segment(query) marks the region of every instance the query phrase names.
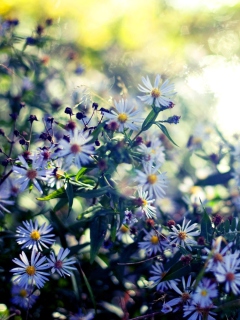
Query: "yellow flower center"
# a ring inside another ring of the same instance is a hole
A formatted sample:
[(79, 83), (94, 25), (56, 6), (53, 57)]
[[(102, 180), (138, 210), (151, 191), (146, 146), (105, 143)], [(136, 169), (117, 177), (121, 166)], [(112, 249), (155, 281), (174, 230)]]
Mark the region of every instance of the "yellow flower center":
[(64, 174), (64, 171), (62, 170), (57, 170), (55, 174), (56, 179), (60, 179)]
[(186, 232), (182, 231), (180, 231), (178, 235), (178, 236), (181, 240), (185, 240), (187, 237), (187, 236)]
[(208, 293), (206, 289), (202, 289), (204, 290), (201, 290), (201, 294), (204, 298), (205, 297), (209, 294)]
[(158, 244), (159, 240), (157, 236), (155, 235), (151, 237), (151, 243), (155, 245)]
[(142, 206), (146, 206), (148, 204), (147, 200), (143, 199), (142, 200)]
[(154, 98), (159, 98), (157, 97), (161, 96), (161, 93), (159, 89), (157, 88), (153, 88), (151, 92), (151, 96)]
[(29, 266), (26, 268), (26, 272), (29, 276), (33, 276), (35, 273), (35, 267), (33, 266)]
[(71, 151), (71, 153), (76, 154), (80, 152), (81, 152), (81, 147), (77, 144), (72, 144), (70, 149)]
[(19, 295), (24, 298), (27, 296), (27, 291), (25, 289), (21, 289), (19, 292)]
[(121, 113), (117, 116), (119, 117), (117, 118), (119, 122), (124, 123), (128, 120), (128, 118), (127, 114), (123, 113)]
[(31, 239), (32, 239), (36, 241), (38, 241), (40, 238), (40, 234), (37, 230), (33, 230), (30, 235)]
[(151, 184), (155, 184), (157, 180), (157, 175), (153, 174), (149, 174), (151, 175), (148, 175), (147, 180), (147, 182)]
[(120, 227), (120, 231), (123, 233), (127, 233), (129, 230), (129, 228), (127, 226), (123, 225)]

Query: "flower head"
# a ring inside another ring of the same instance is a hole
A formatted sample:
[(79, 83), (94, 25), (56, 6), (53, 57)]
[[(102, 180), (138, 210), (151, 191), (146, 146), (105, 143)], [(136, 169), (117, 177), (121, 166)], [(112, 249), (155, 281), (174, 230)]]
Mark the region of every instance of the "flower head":
[(65, 250), (62, 248), (60, 248), (59, 252), (56, 258), (53, 252), (51, 253), (50, 258), (51, 259), (47, 258), (47, 259), (49, 263), (49, 267), (52, 268), (51, 271), (52, 273), (56, 272), (61, 276), (65, 277), (65, 275), (69, 276), (72, 274), (72, 270), (76, 270), (76, 268), (72, 266), (70, 266), (76, 262), (74, 258), (66, 258), (70, 251), (70, 250), (66, 248)]
[(134, 110), (134, 106), (129, 103), (128, 100), (121, 99), (119, 102), (115, 101), (114, 102), (116, 109), (116, 111), (112, 109), (111, 113), (103, 112), (104, 116), (110, 120), (107, 124), (114, 120), (119, 126), (118, 127), (119, 132), (123, 132), (125, 128), (126, 129), (134, 130), (138, 130), (138, 126), (134, 123), (142, 123), (144, 119), (137, 117), (140, 112), (139, 110)]
[(191, 221), (191, 219), (186, 225), (186, 221), (185, 216), (182, 225), (181, 227), (178, 223), (176, 226), (171, 226), (172, 232), (169, 233), (170, 238), (171, 240), (170, 245), (173, 244), (177, 244), (183, 246), (181, 247), (185, 247), (186, 246), (190, 251), (191, 249), (190, 245), (196, 245), (197, 243), (196, 241), (192, 239), (192, 236), (197, 236), (200, 234), (200, 230), (198, 230), (192, 231), (197, 228), (197, 223), (190, 225)]
[(13, 285), (12, 288), (11, 292), (12, 296), (11, 302), (15, 305), (19, 306), (19, 307), (24, 309), (31, 308), (36, 301), (38, 297), (39, 296), (33, 293), (32, 292), (32, 288), (30, 285), (25, 289), (22, 287), (16, 284), (17, 285)]
[(200, 307), (200, 305), (194, 302), (193, 301), (191, 305), (185, 305), (183, 306), (183, 310), (184, 312), (183, 317), (186, 317), (191, 315), (191, 317), (187, 319), (196, 320), (215, 320), (214, 316), (217, 314), (211, 311), (211, 309), (215, 307), (212, 305), (209, 306), (205, 308)]
[(39, 166), (37, 155), (34, 155), (33, 159), (32, 157), (32, 164), (30, 167), (24, 158), (22, 157), (24, 156), (18, 156), (18, 157), (22, 164), (22, 168), (14, 165), (13, 168), (13, 172), (17, 174), (19, 177), (17, 178), (17, 182), (20, 186), (19, 191), (24, 191), (27, 187), (29, 183), (33, 184), (38, 190), (40, 193), (44, 193), (43, 192), (40, 185), (37, 180), (39, 179), (42, 180), (46, 180), (48, 175), (50, 174), (49, 170), (42, 170)]
[(193, 300), (202, 308), (206, 308), (212, 305), (212, 298), (214, 298), (218, 296), (218, 292), (216, 288), (216, 283), (210, 282), (212, 281), (206, 278), (203, 278), (199, 284), (198, 285), (193, 296)]
[(147, 255), (151, 256), (154, 253), (156, 256), (157, 252), (163, 253), (164, 250), (168, 244), (166, 240), (163, 237), (162, 239), (161, 232), (160, 234), (161, 229), (156, 231), (154, 230), (152, 230), (148, 233), (144, 228), (143, 232), (144, 231), (146, 235), (143, 239), (144, 240), (143, 242), (139, 242), (139, 246), (140, 248), (145, 250), (147, 254)]
[(49, 232), (53, 229), (50, 225), (48, 226), (47, 227), (45, 223), (40, 227), (39, 228), (37, 220), (35, 220), (35, 225), (32, 221), (28, 222), (28, 221), (23, 222), (24, 227), (18, 227), (16, 231), (18, 235), (17, 242), (20, 245), (22, 245), (21, 249), (26, 248), (42, 251), (42, 246), (43, 246), (48, 249), (48, 245), (52, 245), (54, 243), (54, 239), (51, 238), (54, 237), (54, 234), (49, 234)]
[(177, 281), (179, 281), (178, 279), (176, 280), (172, 280), (162, 281), (161, 283), (162, 278), (166, 275), (167, 271), (165, 271), (162, 263), (156, 263), (152, 268), (154, 269), (149, 272), (154, 275), (149, 278), (149, 281), (153, 281), (156, 286), (156, 289), (160, 291), (163, 291), (170, 288), (171, 289), (177, 286)]
[(148, 191), (150, 197), (163, 198), (165, 194), (164, 190), (167, 186), (166, 179), (166, 173), (160, 173), (158, 172), (159, 166), (155, 167), (152, 167), (151, 163), (147, 164), (143, 163), (143, 167), (144, 171), (136, 170), (137, 176), (135, 180), (143, 189), (143, 191)]
[(173, 100), (169, 99), (177, 93), (173, 92), (174, 86), (173, 84), (168, 85), (169, 81), (170, 80), (165, 80), (163, 84), (161, 85), (160, 86), (161, 79), (161, 75), (158, 74), (155, 79), (154, 85), (153, 87), (147, 75), (146, 78), (142, 77), (142, 81), (144, 85), (145, 86), (139, 85), (138, 84), (138, 89), (142, 92), (146, 94), (147, 95), (142, 96), (138, 96), (139, 99), (149, 105), (151, 105), (154, 103), (156, 107), (167, 107), (171, 105), (172, 101)]
[(86, 132), (78, 131), (76, 128), (74, 131), (70, 131), (70, 142), (69, 142), (64, 139), (60, 140), (58, 148), (62, 149), (58, 151), (58, 156), (60, 157), (64, 157), (65, 161), (65, 169), (70, 167), (73, 164), (80, 168), (85, 165), (91, 161), (90, 155), (94, 154), (94, 144), (86, 144), (93, 138), (90, 136), (88, 137)]
[(12, 281), (15, 281), (13, 282), (19, 284), (20, 287), (27, 288), (29, 284), (32, 285), (34, 284), (39, 288), (43, 287), (45, 282), (48, 281), (47, 275), (49, 277), (49, 273), (41, 271), (48, 269), (48, 264), (43, 262), (47, 261), (45, 256), (41, 256), (41, 253), (36, 251), (37, 250), (32, 250), (31, 259), (30, 263), (25, 253), (23, 251), (20, 255), (21, 260), (16, 258), (12, 259), (14, 260), (12, 261), (20, 267), (13, 268), (11, 271), (16, 278)]
[(137, 191), (138, 191), (138, 198), (135, 198), (136, 203), (140, 205), (138, 209), (139, 210), (145, 215), (147, 219), (157, 218), (156, 217), (156, 209), (152, 204), (155, 200), (156, 199), (151, 199), (148, 195), (148, 191), (142, 191), (144, 190), (140, 187)]

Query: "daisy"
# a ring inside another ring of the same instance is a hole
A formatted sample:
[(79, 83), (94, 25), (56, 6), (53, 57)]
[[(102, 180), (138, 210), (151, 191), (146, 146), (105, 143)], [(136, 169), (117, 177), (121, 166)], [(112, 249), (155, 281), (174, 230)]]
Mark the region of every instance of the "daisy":
[(66, 248), (65, 250), (62, 248), (60, 248), (59, 252), (56, 258), (53, 252), (51, 253), (50, 258), (51, 259), (47, 258), (47, 259), (49, 263), (49, 267), (52, 268), (51, 271), (52, 273), (56, 272), (61, 276), (65, 277), (65, 275), (69, 276), (72, 274), (72, 270), (78, 270), (74, 267), (69, 265), (75, 264), (74, 263), (76, 262), (74, 258), (70, 258), (66, 259), (67, 255), (69, 254), (70, 250)]
[(164, 249), (168, 244), (163, 237), (162, 239), (161, 235), (160, 230), (154, 231), (156, 230), (152, 230), (148, 233), (145, 229), (142, 230), (145, 232), (146, 236), (143, 238), (144, 242), (140, 242), (138, 243), (140, 248), (145, 250), (148, 256), (151, 256), (154, 252), (155, 256), (158, 252), (162, 253)]
[(143, 189), (143, 191), (148, 191), (150, 197), (163, 198), (165, 194), (164, 190), (167, 186), (166, 179), (166, 173), (159, 173), (158, 170), (160, 166), (152, 167), (151, 163), (147, 164), (143, 163), (143, 171), (137, 170), (135, 170), (137, 174), (136, 181)]
[(139, 152), (143, 155), (143, 161), (145, 162), (149, 162), (154, 163), (157, 165), (161, 165), (163, 164), (165, 160), (165, 156), (164, 151), (165, 150), (164, 146), (161, 145), (161, 141), (159, 139), (155, 139), (152, 141), (147, 143), (147, 145), (143, 144), (145, 143), (140, 144), (140, 145), (137, 150)]
[(13, 285), (12, 288), (11, 292), (12, 296), (11, 302), (15, 305), (19, 306), (21, 308), (26, 309), (31, 308), (36, 301), (38, 297), (38, 295), (36, 295), (33, 293), (32, 292), (32, 286), (29, 286), (25, 289), (16, 284), (17, 285)]
[(121, 99), (119, 102), (115, 101), (114, 102), (117, 111), (113, 110), (112, 109), (111, 113), (103, 112), (103, 115), (107, 118), (111, 120), (107, 122), (108, 125), (112, 121), (114, 120), (119, 126), (118, 128), (119, 132), (123, 132), (125, 130), (123, 129), (138, 130), (139, 127), (134, 123), (142, 123), (143, 119), (139, 117), (138, 116), (140, 112), (139, 110), (134, 110), (134, 106), (128, 102), (128, 100)]
[(159, 87), (161, 79), (161, 75), (158, 74), (155, 79), (154, 85), (153, 87), (151, 83), (148, 76), (146, 76), (146, 78), (142, 77), (142, 81), (145, 86), (145, 87), (141, 85), (138, 85), (138, 89), (142, 92), (146, 94), (147, 95), (142, 96), (138, 96), (139, 99), (149, 105), (151, 105), (155, 104), (156, 107), (167, 107), (172, 104), (172, 100), (169, 98), (176, 94), (176, 92), (173, 92), (174, 86), (173, 84), (168, 85), (169, 81), (169, 80), (164, 81), (164, 83)]
[(41, 253), (34, 250), (32, 250), (31, 259), (30, 263), (25, 253), (23, 251), (20, 255), (21, 260), (16, 258), (13, 259), (13, 262), (17, 264), (19, 267), (14, 268), (10, 271), (14, 273), (13, 275), (17, 277), (14, 279), (14, 283), (16, 283), (20, 286), (26, 289), (27, 289), (28, 285), (30, 284), (30, 285), (34, 284), (39, 288), (43, 287), (45, 282), (48, 281), (47, 275), (49, 277), (49, 273), (41, 271), (48, 269), (48, 264), (43, 262), (47, 261), (45, 256), (41, 256)]
[(212, 316), (216, 316), (216, 313), (212, 312), (211, 309), (215, 307), (213, 305), (209, 305), (209, 306), (205, 308), (201, 308), (200, 305), (194, 302), (190, 305), (185, 305), (183, 306), (183, 310), (184, 312), (183, 317), (192, 316), (188, 319), (195, 320), (214, 320), (216, 319)]
[(225, 283), (225, 290), (227, 293), (231, 290), (237, 296), (240, 292), (240, 273), (237, 273), (237, 269), (238, 271), (240, 267), (240, 259), (238, 259), (239, 253), (235, 254), (230, 254), (224, 257), (224, 260), (225, 264), (219, 265), (215, 272), (217, 272), (215, 274), (216, 278), (219, 283)]
[(162, 263), (156, 263), (152, 268), (154, 269), (149, 272), (154, 275), (148, 279), (150, 280), (148, 281), (153, 281), (156, 286), (156, 289), (160, 291), (164, 291), (167, 289), (172, 289), (172, 288), (177, 286), (177, 281), (179, 281), (178, 279), (176, 280), (169, 280), (160, 282), (165, 275), (166, 275), (167, 271), (165, 271)]
[(52, 189), (55, 185), (56, 187), (56, 189), (60, 189), (64, 184), (65, 180), (64, 178), (64, 174), (66, 170), (65, 166), (63, 164), (63, 158), (60, 158), (55, 161), (54, 160), (55, 167), (51, 175), (48, 180), (48, 184)]
[(218, 296), (218, 291), (216, 288), (216, 283), (214, 283), (210, 280), (204, 277), (198, 285), (193, 296), (193, 300), (197, 305), (198, 303), (201, 308), (206, 308), (210, 306), (208, 305), (212, 305), (212, 298), (214, 298)]
[(29, 184), (29, 183), (34, 185), (38, 190), (40, 193), (44, 193), (43, 192), (40, 185), (37, 180), (38, 179), (42, 180), (46, 180), (48, 175), (51, 173), (47, 170), (45, 170), (39, 169), (39, 165), (37, 155), (35, 155), (32, 159), (32, 164), (30, 167), (24, 158), (20, 155), (18, 157), (23, 167), (19, 167), (14, 165), (13, 168), (13, 172), (17, 174), (20, 177), (18, 177), (16, 182), (20, 185), (20, 187), (19, 191), (21, 192), (25, 190)]
[(206, 272), (211, 271), (215, 273), (215, 272), (218, 268), (220, 265), (224, 264), (224, 257), (227, 253), (233, 244), (234, 243), (229, 243), (228, 245), (221, 249), (222, 239), (221, 237), (220, 237), (215, 240), (213, 240), (211, 250), (207, 248), (203, 248), (205, 249), (203, 250), (207, 252), (207, 256), (204, 256), (201, 258), (206, 259), (207, 266), (206, 267)]
[(152, 203), (154, 203), (155, 199), (151, 199), (148, 195), (148, 191), (143, 191), (142, 187), (137, 189), (138, 194), (138, 198), (135, 198), (136, 203), (140, 205), (137, 210), (142, 212), (147, 218), (148, 219), (156, 218), (156, 209), (153, 205), (152, 207)]
[(184, 277), (182, 277), (182, 288), (183, 286), (182, 292), (179, 288), (179, 286), (175, 286), (171, 287), (175, 290), (176, 294), (177, 292), (180, 296), (177, 298), (175, 298), (167, 302), (167, 304), (171, 307), (178, 305), (177, 306), (173, 311), (174, 312), (178, 311), (181, 305), (190, 304), (192, 297), (192, 288), (195, 282), (195, 280), (194, 280), (191, 285), (191, 274), (188, 278), (187, 282), (186, 282)]
[(69, 168), (73, 164), (80, 168), (85, 165), (91, 161), (91, 155), (94, 154), (94, 144), (87, 144), (92, 138), (90, 135), (88, 138), (88, 133), (81, 131), (79, 132), (76, 128), (75, 130), (70, 132), (70, 142), (66, 141), (65, 139), (61, 139), (58, 146), (61, 150), (58, 151), (59, 158), (60, 157), (64, 157), (65, 163), (65, 168)]
[(54, 237), (54, 234), (49, 234), (50, 231), (52, 231), (53, 227), (49, 225), (47, 227), (45, 222), (41, 227), (38, 226), (38, 222), (39, 221), (35, 220), (35, 226), (32, 221), (28, 222), (28, 221), (23, 222), (24, 227), (18, 227), (16, 231), (17, 235), (17, 244), (22, 245), (21, 249), (27, 248), (41, 251), (43, 246), (48, 249), (48, 245), (52, 245), (55, 240), (51, 238)]
[(192, 231), (198, 227), (197, 223), (195, 223), (190, 226), (191, 220), (186, 224), (186, 220), (184, 216), (184, 219), (181, 227), (178, 223), (176, 226), (172, 225), (171, 228), (172, 230), (169, 234), (171, 240), (170, 245), (175, 244), (181, 245), (181, 246), (185, 248), (185, 245), (190, 251), (191, 249), (190, 245), (197, 245), (197, 242), (191, 238), (193, 237), (191, 236), (197, 236), (200, 234), (200, 230), (198, 230)]

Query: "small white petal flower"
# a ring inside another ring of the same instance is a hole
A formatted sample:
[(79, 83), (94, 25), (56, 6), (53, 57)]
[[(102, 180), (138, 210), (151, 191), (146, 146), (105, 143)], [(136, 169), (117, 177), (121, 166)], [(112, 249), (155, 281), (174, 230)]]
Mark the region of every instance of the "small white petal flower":
[(149, 272), (154, 275), (148, 279), (150, 280), (148, 281), (153, 281), (156, 286), (156, 289), (160, 291), (164, 291), (169, 288), (172, 289), (172, 288), (177, 286), (177, 281), (178, 283), (179, 279), (175, 280), (169, 280), (160, 282), (165, 275), (166, 275), (167, 271), (165, 271), (162, 263), (156, 263), (152, 268), (154, 269)]
[(193, 302), (192, 303), (191, 305), (185, 305), (184, 304), (183, 309), (184, 312), (183, 317), (191, 316), (187, 319), (192, 320), (215, 320), (214, 316), (218, 315), (210, 310), (216, 306), (211, 305), (206, 308), (201, 308), (200, 305)]
[(43, 192), (40, 185), (37, 180), (38, 179), (42, 180), (46, 180), (51, 171), (47, 170), (42, 170), (39, 166), (37, 155), (34, 155), (32, 159), (32, 163), (30, 167), (22, 155), (18, 157), (22, 164), (22, 168), (14, 165), (13, 168), (13, 172), (17, 174), (20, 177), (18, 177), (16, 182), (20, 185), (20, 187), (19, 191), (24, 191), (27, 187), (29, 183), (31, 183), (37, 188), (40, 193), (44, 193)]
[(92, 160), (90, 156), (94, 154), (95, 152), (94, 144), (86, 144), (93, 138), (90, 136), (88, 137), (86, 132), (79, 131), (76, 129), (72, 132), (70, 132), (70, 142), (66, 141), (65, 139), (61, 139), (58, 146), (61, 150), (60, 149), (57, 153), (59, 157), (63, 157), (65, 161), (65, 168), (69, 168), (72, 164), (76, 165), (79, 169), (83, 166), (90, 162)]
[(43, 246), (46, 248), (54, 243), (54, 239), (51, 238), (54, 237), (54, 234), (49, 234), (49, 232), (53, 229), (50, 225), (48, 226), (47, 227), (45, 223), (40, 227), (39, 228), (37, 220), (35, 220), (35, 226), (32, 221), (28, 222), (28, 221), (23, 222), (24, 227), (18, 227), (16, 231), (17, 233), (17, 243), (23, 246), (20, 248), (27, 248), (41, 251)]
[(138, 193), (138, 198), (135, 198), (137, 204), (140, 204), (140, 206), (137, 210), (141, 211), (143, 215), (149, 219), (156, 218), (156, 209), (153, 205), (152, 207), (152, 203), (154, 203), (155, 199), (151, 199), (148, 195), (148, 191), (143, 191), (142, 187), (137, 189)]
[(15, 274), (12, 275), (17, 276), (13, 281), (23, 288), (27, 288), (29, 284), (32, 285), (34, 284), (39, 288), (43, 287), (45, 282), (49, 280), (48, 279), (49, 273), (41, 271), (48, 269), (48, 264), (43, 262), (47, 261), (45, 256), (41, 256), (41, 253), (34, 250), (32, 250), (31, 259), (30, 263), (25, 253), (23, 251), (20, 255), (21, 260), (16, 258), (13, 259), (13, 262), (20, 266), (9, 270)]
[(103, 112), (104, 116), (110, 120), (107, 124), (114, 120), (119, 126), (118, 128), (119, 132), (123, 132), (125, 130), (123, 129), (138, 130), (139, 127), (134, 123), (142, 123), (143, 119), (137, 116), (141, 113), (140, 112), (139, 110), (135, 110), (133, 105), (128, 102), (128, 100), (121, 99), (119, 102), (115, 101), (114, 102), (117, 111), (113, 110), (112, 109), (111, 113)]
[(240, 273), (236, 272), (240, 269), (240, 260), (238, 257), (240, 252), (236, 252), (238, 253), (230, 254), (224, 257), (224, 262), (226, 263), (219, 265), (216, 269), (215, 274), (216, 278), (219, 283), (225, 283), (225, 290), (227, 293), (231, 290), (236, 295), (240, 294)]
[(69, 276), (72, 274), (72, 270), (77, 270), (75, 267), (71, 266), (72, 264), (76, 263), (75, 259), (73, 258), (66, 258), (70, 251), (70, 250), (66, 248), (65, 250), (62, 248), (60, 248), (59, 252), (56, 258), (53, 252), (51, 253), (50, 258), (51, 259), (47, 258), (47, 259), (49, 263), (49, 267), (52, 268), (51, 271), (52, 273), (56, 272), (60, 274), (58, 275), (65, 277), (65, 275)]
[(161, 235), (161, 228), (157, 229), (159, 230), (152, 230), (148, 233), (144, 228), (143, 231), (144, 231), (146, 235), (143, 239), (144, 240), (143, 242), (139, 242), (138, 244), (140, 248), (145, 250), (148, 256), (151, 256), (152, 254), (163, 253), (164, 250), (168, 244), (168, 243)]
[(11, 301), (14, 305), (18, 306), (21, 308), (26, 309), (31, 308), (36, 301), (38, 297), (39, 296), (33, 293), (32, 290), (33, 289), (30, 285), (25, 289), (16, 284), (17, 285), (13, 285), (11, 291), (12, 296)]
[(166, 173), (159, 173), (158, 170), (160, 166), (160, 165), (156, 167), (152, 167), (151, 163), (147, 164), (143, 163), (143, 167), (144, 171), (136, 170), (137, 176), (135, 180), (143, 189), (143, 191), (148, 191), (150, 197), (163, 198), (165, 194), (164, 190), (167, 186), (166, 179)]
[(216, 287), (216, 283), (214, 283), (210, 280), (206, 278), (203, 278), (197, 287), (194, 294), (193, 295), (193, 299), (195, 303), (200, 304), (198, 305), (202, 308), (206, 308), (213, 304), (212, 301), (212, 299), (218, 296), (218, 292)]
[(160, 86), (161, 79), (161, 75), (158, 74), (155, 79), (154, 85), (153, 87), (148, 77), (147, 75), (146, 78), (142, 77), (142, 81), (144, 85), (145, 86), (139, 85), (138, 84), (138, 89), (142, 92), (146, 94), (147, 95), (142, 96), (138, 96), (139, 99), (149, 105), (151, 105), (154, 103), (156, 107), (167, 107), (171, 105), (172, 101), (173, 100), (169, 99), (177, 93), (172, 91), (175, 89), (173, 84), (168, 85), (169, 81), (169, 80), (163, 81), (165, 82), (161, 85)]
[(154, 140), (147, 143), (147, 145), (143, 143), (140, 144), (137, 150), (139, 152), (143, 155), (143, 161), (146, 162), (155, 163), (156, 166), (161, 165), (163, 164), (165, 160), (165, 156), (164, 151), (165, 149), (160, 140), (155, 138)]
[(171, 226), (172, 230), (172, 232), (169, 232), (169, 236), (171, 240), (170, 245), (172, 244), (176, 244), (180, 245), (185, 248), (185, 245), (190, 251), (191, 249), (190, 245), (196, 245), (197, 243), (196, 241), (192, 239), (193, 236), (197, 236), (200, 234), (200, 230), (198, 230), (192, 231), (198, 227), (197, 223), (190, 225), (191, 221), (191, 219), (185, 226), (186, 221), (185, 216), (182, 225), (181, 227), (178, 223), (176, 226)]

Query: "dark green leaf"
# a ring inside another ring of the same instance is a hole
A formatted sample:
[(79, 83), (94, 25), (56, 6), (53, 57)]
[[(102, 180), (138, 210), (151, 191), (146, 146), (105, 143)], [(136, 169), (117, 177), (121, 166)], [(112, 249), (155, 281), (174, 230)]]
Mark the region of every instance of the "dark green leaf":
[(233, 218), (231, 224), (231, 231), (235, 231), (236, 229), (236, 218)]
[(66, 188), (66, 192), (68, 199), (69, 204), (68, 215), (69, 215), (72, 208), (74, 195), (73, 192), (73, 187), (69, 181), (68, 180)]
[(205, 179), (198, 180), (195, 184), (195, 185), (200, 186), (214, 185), (221, 184), (226, 184), (231, 178), (232, 180), (232, 171), (229, 171), (225, 173), (217, 173), (209, 176)]
[(164, 134), (172, 143), (178, 147), (178, 146), (173, 140), (170, 136), (166, 127), (159, 122), (155, 122), (156, 125), (161, 129)]
[(145, 131), (149, 129), (152, 125), (156, 119), (158, 115), (158, 112), (156, 112), (152, 109), (145, 120), (144, 121), (142, 125), (141, 131)]
[(95, 198), (101, 196), (110, 191), (110, 187), (106, 186), (107, 187), (101, 187), (103, 188), (96, 189), (85, 191), (80, 190), (75, 192), (75, 196), (77, 196), (85, 198)]
[(107, 229), (107, 217), (105, 216), (97, 215), (93, 220), (90, 225), (90, 236), (91, 242), (90, 259), (90, 263), (94, 263), (93, 262), (100, 248), (101, 247), (105, 237)]
[(92, 289), (88, 280), (86, 276), (81, 267), (80, 268), (81, 272), (85, 283), (89, 292), (92, 302), (94, 306), (95, 312), (96, 314), (96, 304)]
[(208, 244), (211, 240), (212, 230), (212, 223), (210, 218), (205, 209), (206, 208), (203, 208), (204, 210), (201, 222), (201, 235), (206, 241)]
[(184, 264), (182, 261), (179, 261), (171, 268), (170, 269), (166, 274), (161, 280), (161, 282), (164, 281), (176, 279), (180, 279), (182, 276), (189, 275), (191, 271), (191, 266), (189, 265)]

